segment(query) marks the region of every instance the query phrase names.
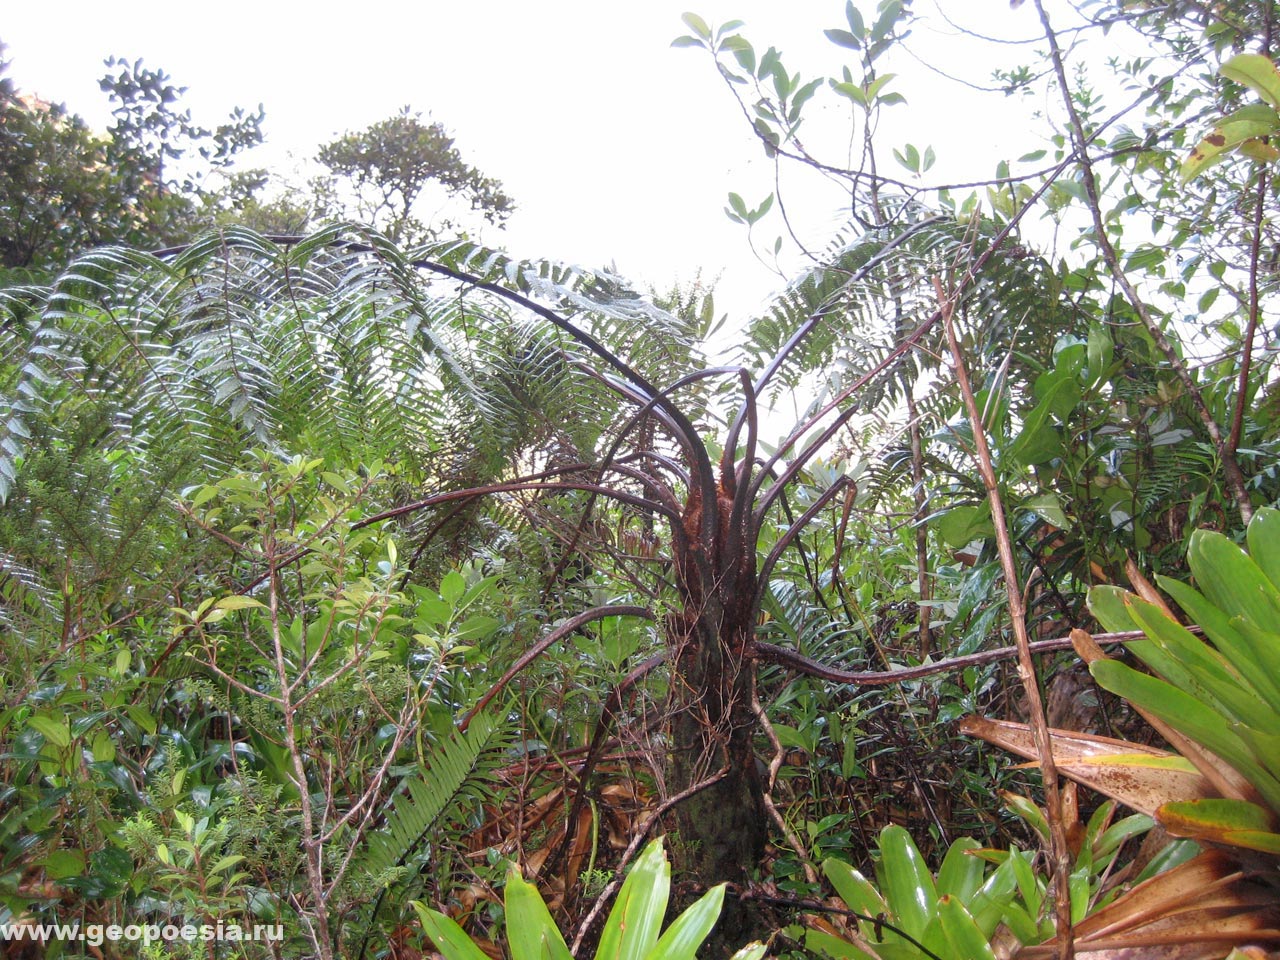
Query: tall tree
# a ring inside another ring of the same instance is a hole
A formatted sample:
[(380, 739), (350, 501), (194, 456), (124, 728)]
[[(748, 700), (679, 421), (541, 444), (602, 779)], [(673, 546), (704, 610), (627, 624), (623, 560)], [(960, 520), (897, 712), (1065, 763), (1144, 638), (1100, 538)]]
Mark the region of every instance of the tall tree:
[(115, 123), (104, 136), (91, 131), (83, 119), (61, 106), (21, 93), (6, 73), (9, 61), (0, 59), (0, 238), (0, 268), (38, 272), (56, 270), (84, 249), (113, 242), (158, 248), (187, 238), (201, 226), (207, 226), (223, 206), (245, 205), (261, 185), (264, 175), (255, 174), (228, 181), (221, 179), (238, 156), (261, 141), (263, 112), (234, 111), (226, 122), (214, 128), (199, 126), (180, 102), (185, 89), (175, 86), (166, 72), (112, 58), (100, 85), (112, 102)]
[[(466, 219), (448, 208), (448, 200), (462, 200), (487, 223), (501, 225), (515, 208), (499, 181), (466, 164), (441, 122), (426, 122), (406, 106), (400, 113), (358, 132), (349, 132), (320, 148), (317, 159), (330, 173), (314, 182), (322, 214), (330, 219), (346, 217), (378, 226), (394, 242), (410, 245), (466, 229)], [(440, 204), (443, 209), (424, 215), (422, 208), (429, 203)], [(431, 187), (439, 188), (440, 194), (433, 197)]]

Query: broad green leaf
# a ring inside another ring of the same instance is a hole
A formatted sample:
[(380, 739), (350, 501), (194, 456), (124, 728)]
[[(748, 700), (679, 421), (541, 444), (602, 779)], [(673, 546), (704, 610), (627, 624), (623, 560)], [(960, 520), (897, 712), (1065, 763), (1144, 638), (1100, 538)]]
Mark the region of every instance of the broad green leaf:
[(1262, 807), (1242, 800), (1212, 798), (1194, 801), (1168, 803), (1156, 813), (1159, 820), (1172, 835), (1254, 849), (1280, 855), (1280, 835), (1275, 832), (1278, 825), (1276, 815)]
[(512, 960), (570, 960), (570, 953), (551, 916), (542, 897), (534, 885), (523, 879), (517, 866), (513, 865), (508, 871), (504, 899), (506, 915), (506, 931)]
[(1200, 593), (1184, 583), (1159, 576), (1156, 583), (1204, 630), (1206, 636), (1235, 669), (1245, 683), (1251, 685), (1273, 710), (1280, 710), (1280, 672), (1269, 667), (1270, 659), (1265, 650), (1258, 650), (1248, 637), (1232, 623), (1229, 615), (1212, 604)]
[(936, 518), (934, 523), (939, 535), (950, 546), (957, 548), (964, 546), (976, 538), (989, 536), (994, 533), (990, 516), (990, 505), (985, 500), (982, 504), (954, 506), (950, 508)]
[(64, 748), (68, 746), (71, 740), (71, 733), (68, 725), (65, 720), (55, 718), (46, 714), (35, 714), (27, 719), (28, 726), (42, 734), (49, 743), (58, 748)]
[(1133, 620), (1125, 600), (1128, 595), (1127, 591), (1112, 585), (1096, 585), (1089, 590), (1087, 602), (1090, 611), (1108, 632), (1122, 632), (1140, 629)]
[(749, 944), (739, 949), (729, 960), (762, 960), (767, 950), (767, 945), (757, 941)]
[(455, 570), (451, 570), (443, 577), (440, 587), (440, 595), (447, 603), (456, 604), (466, 591), (466, 584), (462, 574)]
[(845, 9), (846, 17), (848, 23), (851, 31), (855, 36), (864, 37), (866, 32), (865, 24), (860, 12), (852, 0), (847, 0)]
[(647, 955), (645, 960), (694, 960), (696, 952), (717, 922), (721, 911), (726, 885), (721, 883), (711, 889), (697, 901), (680, 914), (661, 936), (655, 946)]
[(995, 954), (986, 935), (979, 928), (973, 918), (959, 899), (945, 894), (937, 902), (937, 911), (943, 934), (953, 957), (969, 960), (995, 960)]
[(54, 849), (42, 862), (45, 872), (50, 880), (62, 880), (83, 874), (86, 866), (86, 859), (83, 851), (71, 849)]
[(880, 836), (881, 861), (879, 867), (885, 899), (898, 924), (911, 936), (920, 939), (936, 914), (937, 893), (933, 878), (916, 846), (906, 829), (894, 823), (882, 829)]
[(1221, 656), (1154, 605), (1132, 596), (1129, 600), (1131, 616), (1154, 642), (1139, 649), (1138, 655), (1156, 673), (1180, 689), (1221, 713), (1227, 713), (1239, 720), (1256, 720), (1265, 732), (1280, 733), (1280, 719), (1257, 694), (1234, 670), (1229, 670)]
[(1280, 510), (1264, 506), (1256, 512), (1248, 528), (1247, 541), (1250, 554), (1253, 560), (1276, 588), (1280, 591)]
[(1262, 732), (1253, 726), (1248, 726), (1243, 723), (1234, 723), (1231, 728), (1251, 750), (1262, 766), (1274, 776), (1280, 777), (1280, 735)]
[(1280, 591), (1262, 572), (1244, 550), (1220, 533), (1201, 529), (1191, 535), (1188, 551), (1188, 561), (1200, 589), (1210, 602), (1234, 616), (1241, 616), (1263, 630), (1277, 630), (1280, 626)]
[(983, 880), (984, 864), (982, 860), (970, 854), (972, 850), (980, 849), (981, 845), (971, 837), (960, 837), (950, 845), (937, 875), (936, 887), (940, 896), (951, 896), (964, 904), (968, 904), (981, 885)]
[(428, 907), (418, 901), (410, 901), (411, 905), (417, 913), (426, 935), (447, 960), (490, 960), (487, 956), (451, 918)]
[(988, 938), (993, 934), (1005, 912), (1012, 903), (1016, 888), (1016, 881), (1013, 870), (1011, 855), (1001, 862), (975, 894), (968, 905), (969, 911), (980, 931)]
[[(1059, 498), (1055, 493), (1047, 492), (1022, 500), (1021, 507), (1035, 514), (1047, 522), (1060, 529), (1069, 527), (1070, 523), (1064, 511)], [(1054, 437), (1054, 443), (1061, 443), (1055, 432)]]
[(656, 943), (668, 900), (670, 881), (670, 870), (660, 838), (649, 843), (628, 874), (603, 929), (596, 956), (598, 960), (643, 960)]
[(829, 40), (838, 45), (850, 49), (857, 50), (861, 49), (862, 44), (860, 39), (850, 32), (842, 29), (828, 29), (823, 32)]
[(711, 34), (709, 27), (704, 19), (695, 13), (691, 12), (686, 12), (681, 15), (682, 21), (699, 37), (705, 40), (710, 38)]
[(1280, 72), (1270, 59), (1260, 54), (1252, 53), (1242, 53), (1234, 56), (1221, 66), (1220, 74), (1226, 78), (1249, 87), (1259, 94), (1273, 109), (1280, 110)]
[(264, 606), (261, 602), (253, 598), (241, 595), (230, 595), (217, 600), (213, 609), (231, 611), (253, 608), (263, 608)]
[(1090, 327), (1087, 346), (1088, 366), (1091, 384), (1096, 385), (1105, 377), (1111, 365), (1114, 354), (1114, 343), (1110, 335), (1102, 324), (1095, 324)]
[(823, 862), (822, 867), (824, 873), (848, 908), (859, 915), (872, 918), (890, 912), (889, 907), (874, 885), (868, 879), (846, 862), (830, 858)]
[(818, 930), (809, 928), (805, 930), (805, 946), (810, 952), (835, 958), (839, 960), (880, 960), (852, 943), (837, 936)]

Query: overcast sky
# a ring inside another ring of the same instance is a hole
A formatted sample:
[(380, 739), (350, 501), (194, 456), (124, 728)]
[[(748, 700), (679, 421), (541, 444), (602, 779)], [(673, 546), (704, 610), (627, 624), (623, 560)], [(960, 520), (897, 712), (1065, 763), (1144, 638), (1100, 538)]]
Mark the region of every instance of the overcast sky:
[[(247, 162), (280, 168), (313, 156), (317, 144), (390, 116), (406, 104), (447, 125), (467, 161), (500, 180), (519, 206), (506, 231), (485, 236), (518, 254), (550, 257), (593, 266), (615, 262), (623, 274), (662, 287), (677, 279), (721, 275), (717, 298), (737, 315), (754, 310), (782, 281), (752, 259), (744, 232), (722, 213), (730, 189), (756, 203), (772, 189), (773, 170), (704, 51), (671, 49), (671, 39), (686, 31), (679, 14), (690, 7), (714, 24), (737, 18), (758, 50), (777, 45), (791, 71), (835, 74), (849, 54), (823, 38), (823, 28), (844, 26), (843, 0), (653, 0), (626, 4), (601, 0), (474, 0), (470, 4), (374, 0), (337, 4), (226, 0), (215, 5), (117, 1), (8, 4), (1, 29), (19, 88), (67, 105), (102, 129), (108, 124), (104, 97), (96, 87), (106, 55), (140, 58), (184, 84), (197, 122), (214, 125), (235, 105), (265, 105), (268, 144)], [(909, 105), (890, 110), (888, 145), (933, 143), (943, 175), (962, 178), (990, 176), (998, 159), (1036, 148), (1026, 112), (1037, 106), (973, 92), (906, 58), (895, 63)], [(993, 59), (935, 16), (918, 26), (910, 44), (915, 55), (948, 74), (989, 85)], [(1007, 0), (969, 0), (947, 4), (969, 27), (1008, 38), (1031, 38), (1039, 33), (1033, 3), (1012, 11)], [(788, 186), (796, 216), (817, 242), (839, 223), (838, 196), (795, 174)], [(847, 111), (829, 94), (807, 122), (812, 135), (848, 135)], [(1025, 48), (1008, 48), (1010, 62), (1031, 57)], [(761, 237), (769, 247), (779, 227), (767, 226)], [(916, 0), (919, 14), (933, 13), (931, 0)], [(869, 16), (873, 0), (858, 0)]]

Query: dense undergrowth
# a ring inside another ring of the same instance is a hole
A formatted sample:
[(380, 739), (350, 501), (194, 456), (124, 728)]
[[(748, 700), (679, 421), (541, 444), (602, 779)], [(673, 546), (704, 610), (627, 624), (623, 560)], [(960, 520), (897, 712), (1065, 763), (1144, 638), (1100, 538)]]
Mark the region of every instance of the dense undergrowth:
[[(1152, 55), (1111, 65), (1111, 80), (1147, 91), (1122, 123), (1065, 55), (1043, 9), (1040, 69), (1064, 104), (1046, 150), (974, 192), (924, 185), (932, 148), (894, 149), (907, 180), (811, 155), (795, 131), (822, 95), (849, 105), (859, 137), (899, 100), (890, 71), (915, 22), (911, 4), (886, 0), (873, 11), (850, 4), (828, 38), (850, 58), (841, 76), (806, 82), (728, 23), (717, 28), (690, 14), (682, 44), (711, 54), (773, 160), (835, 178), (852, 219), (718, 366), (705, 356), (720, 319), (707, 288), (644, 296), (611, 273), (517, 259), (461, 239), (404, 251), (371, 229), (337, 224), (300, 238), (228, 228), (161, 256), (116, 247), (84, 254), (46, 282), (0, 289), (0, 666), (0, 925), (281, 925), (283, 940), (20, 945), (18, 956), (423, 957), (434, 945), (448, 956), (678, 956), (811, 952), (854, 958), (1056, 956), (1070, 937), (1100, 956), (1225, 956), (1238, 945), (1277, 943), (1280, 584), (1280, 395), (1275, 374), (1274, 151), (1280, 76), (1265, 54), (1277, 12), (1270, 4), (1082, 4), (1090, 30), (1130, 31)], [(793, 427), (767, 436), (765, 401), (794, 393), (812, 401)], [(752, 208), (732, 193), (728, 212), (758, 236), (783, 194)], [(1028, 238), (1033, 213), (1074, 239), (1047, 253)], [(1031, 89), (1041, 73), (1009, 69), (1001, 82)], [(1207, 890), (1202, 912), (1178, 912), (1190, 893)]]

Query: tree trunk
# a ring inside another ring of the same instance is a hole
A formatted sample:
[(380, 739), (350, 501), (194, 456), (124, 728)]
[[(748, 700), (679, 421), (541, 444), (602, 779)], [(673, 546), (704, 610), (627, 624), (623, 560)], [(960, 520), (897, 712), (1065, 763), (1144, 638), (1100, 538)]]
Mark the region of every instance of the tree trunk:
[(719, 779), (680, 803), (676, 808), (679, 833), (678, 856), (689, 880), (708, 885), (723, 881), (742, 882), (759, 861), (765, 841), (765, 812), (752, 742), (755, 719), (751, 709), (751, 665), (741, 660), (739, 643), (725, 643), (703, 616), (681, 646), (673, 681), (677, 686), (672, 699), (676, 712), (671, 723), (674, 788), (681, 792), (715, 776)]
[(703, 885), (745, 881), (762, 856), (767, 832), (761, 785), (752, 744), (756, 721), (751, 707), (755, 664), (745, 656), (753, 631), (752, 616), (756, 575), (754, 544), (747, 541), (745, 522), (730, 530), (731, 498), (724, 496), (711, 506), (718, 511), (714, 535), (708, 544), (698, 503), (692, 499), (685, 509), (686, 550), (676, 564), (683, 611), (668, 618), (666, 629), (672, 655), (671, 721), (673, 790), (680, 793), (714, 779), (675, 807), (680, 842), (672, 844), (682, 879)]

